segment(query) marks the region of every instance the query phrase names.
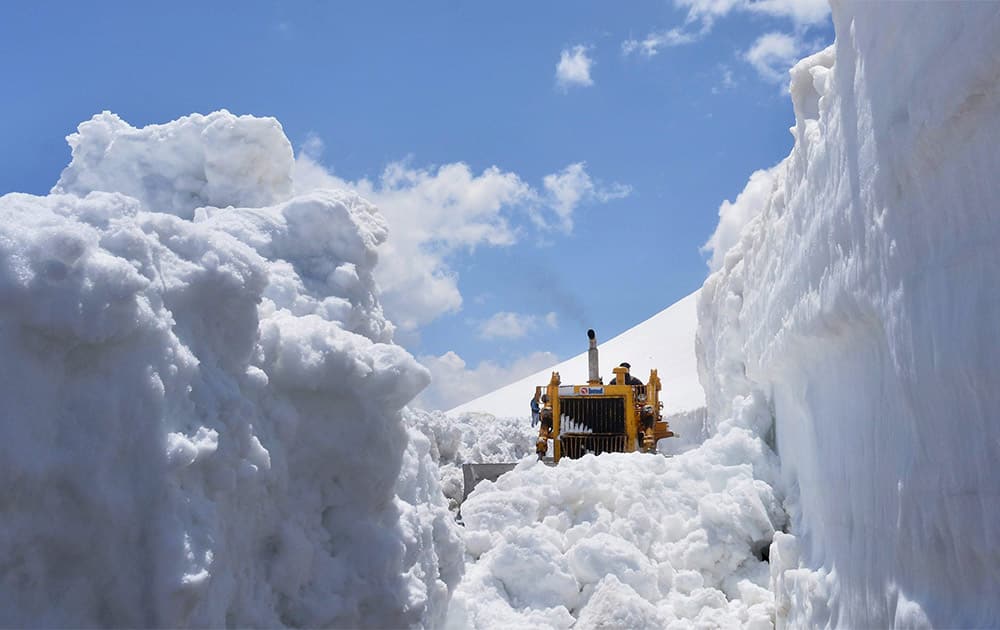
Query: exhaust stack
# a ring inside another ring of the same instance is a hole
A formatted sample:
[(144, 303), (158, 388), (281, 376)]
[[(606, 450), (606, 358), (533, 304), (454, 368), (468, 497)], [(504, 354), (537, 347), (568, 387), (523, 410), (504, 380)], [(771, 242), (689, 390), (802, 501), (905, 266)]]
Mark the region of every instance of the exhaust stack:
[(589, 364), (589, 377), (588, 381), (590, 385), (596, 385), (600, 384), (598, 352), (595, 331), (592, 329), (588, 329), (587, 333), (589, 340), (588, 360)]

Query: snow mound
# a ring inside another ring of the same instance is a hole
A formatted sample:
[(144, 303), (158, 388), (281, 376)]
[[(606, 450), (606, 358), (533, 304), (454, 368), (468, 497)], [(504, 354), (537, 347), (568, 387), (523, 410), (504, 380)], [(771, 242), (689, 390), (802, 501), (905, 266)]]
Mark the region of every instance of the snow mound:
[(672, 458), (642, 454), (587, 455), (578, 460), (563, 459), (555, 468), (528, 457), (494, 483), (482, 481), (462, 506), (466, 550), (472, 562), (452, 601), (446, 626), (454, 628), (529, 627), (690, 627), (693, 623), (714, 627), (770, 627), (773, 611), (768, 565), (759, 556), (785, 522), (780, 497), (772, 485), (778, 473), (776, 457), (760, 439), (746, 429), (733, 428), (706, 441), (700, 448)]
[(500, 463), (517, 462), (529, 455), (535, 456), (535, 445), (538, 428), (532, 428), (527, 418), (495, 417), (489, 414), (468, 413), (450, 417), (439, 411), (429, 412), (408, 407), (404, 412), (404, 418), (410, 427), (421, 432), (430, 442), (430, 455), (440, 467), (440, 482), (443, 493), (448, 498), (451, 509), (457, 511), (464, 493), (463, 463)]
[[(697, 324), (697, 291), (677, 302), (658, 314), (598, 346), (603, 374), (606, 381), (612, 376), (611, 368), (626, 360), (632, 365), (631, 372), (644, 380), (648, 377), (650, 369), (656, 369), (663, 384), (661, 399), (664, 403), (664, 417), (695, 411), (705, 406), (705, 395), (698, 378), (694, 341)], [(537, 385), (548, 385), (552, 371), (559, 372), (562, 383), (586, 383), (588, 376), (588, 355), (586, 351), (576, 356), (448, 411), (449, 416), (472, 412), (484, 412), (499, 417), (530, 417), (529, 403)], [(581, 346), (586, 348), (585, 331), (581, 331)]]
[[(985, 627), (1000, 623), (1000, 563), (995, 561), (1000, 535), (1000, 478), (994, 472), (1000, 457), (999, 389), (1000, 243), (1000, 152), (1000, 7), (993, 3), (923, 4), (847, 2), (833, 4), (837, 43), (793, 67), (791, 89), (796, 116), (795, 145), (789, 157), (766, 177), (752, 180), (743, 201), (763, 200), (752, 210), (735, 203), (731, 221), (720, 220), (720, 243), (731, 241), (733, 222), (746, 222), (740, 237), (728, 252), (714, 252), (717, 270), (704, 285), (699, 306), (700, 369), (713, 424), (740, 415), (765, 427), (772, 414), (794, 536), (781, 537), (772, 548), (778, 625), (802, 626), (888, 627), (892, 626)], [(771, 191), (762, 197), (756, 187), (769, 179)]]
[(110, 113), (97, 116), (70, 138), (75, 157), (51, 196), (11, 194), (0, 197), (0, 435), (0, 517), (4, 524), (0, 544), (0, 625), (12, 627), (151, 626), (437, 626), (462, 571), (460, 538), (438, 483), (429, 440), (402, 425), (400, 408), (428, 383), (428, 373), (391, 340), (391, 327), (381, 314), (371, 277), (386, 229), (375, 208), (352, 193), (326, 191), (290, 198), (291, 153), (276, 121), (218, 113), (135, 130)]

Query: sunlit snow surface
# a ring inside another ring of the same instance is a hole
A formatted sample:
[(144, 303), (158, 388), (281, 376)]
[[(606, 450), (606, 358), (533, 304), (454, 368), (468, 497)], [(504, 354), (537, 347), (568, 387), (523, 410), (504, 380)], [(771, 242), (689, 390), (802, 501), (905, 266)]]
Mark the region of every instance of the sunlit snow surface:
[(774, 479), (777, 470), (774, 455), (748, 431), (735, 430), (710, 440), (699, 449), (671, 458), (656, 454), (611, 454), (564, 461), (554, 468), (529, 458), (495, 483), (482, 482), (462, 506), (467, 554), (472, 562), (450, 606), (448, 624), (452, 628), (536, 627), (574, 627), (686, 628), (697, 622), (709, 627), (771, 628), (773, 606), (768, 565), (757, 557), (785, 522), (779, 497), (764, 479)]

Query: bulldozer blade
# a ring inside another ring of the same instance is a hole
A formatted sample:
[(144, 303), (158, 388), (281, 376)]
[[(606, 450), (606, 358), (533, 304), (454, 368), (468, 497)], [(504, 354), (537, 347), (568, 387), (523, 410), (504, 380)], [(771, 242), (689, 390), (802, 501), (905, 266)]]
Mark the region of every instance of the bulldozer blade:
[(480, 463), (476, 464), (466, 463), (462, 465), (464, 484), (463, 493), (463, 502), (468, 496), (480, 481), (485, 480), (495, 481), (503, 474), (513, 469), (517, 463)]

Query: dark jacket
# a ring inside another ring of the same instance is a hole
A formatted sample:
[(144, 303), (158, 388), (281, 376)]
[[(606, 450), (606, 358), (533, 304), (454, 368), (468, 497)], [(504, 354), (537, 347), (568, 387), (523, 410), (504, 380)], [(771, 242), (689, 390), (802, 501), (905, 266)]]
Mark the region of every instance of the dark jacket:
[[(642, 381), (628, 373), (626, 373), (625, 377), (625, 381), (627, 385), (641, 385), (645, 384)], [(612, 377), (608, 384), (611, 385), (615, 385), (617, 376)]]

